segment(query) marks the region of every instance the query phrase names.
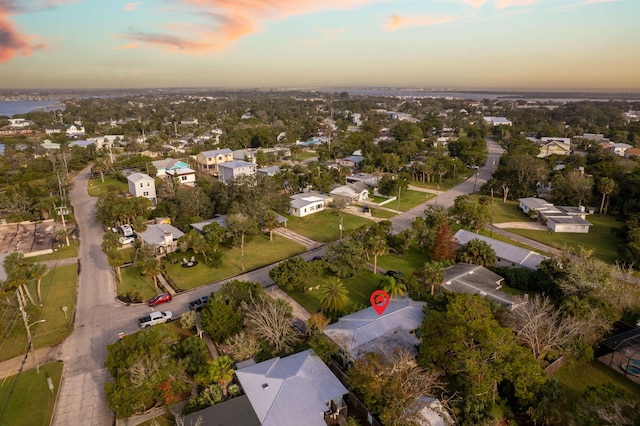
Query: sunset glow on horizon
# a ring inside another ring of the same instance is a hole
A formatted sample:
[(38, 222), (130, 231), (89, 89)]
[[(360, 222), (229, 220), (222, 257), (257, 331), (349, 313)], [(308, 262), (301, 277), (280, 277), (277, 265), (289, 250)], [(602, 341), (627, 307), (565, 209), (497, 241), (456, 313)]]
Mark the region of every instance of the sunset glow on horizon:
[(553, 90), (640, 90), (640, 29), (635, 21), (640, 14), (640, 0), (323, 0), (151, 0), (131, 1), (109, 0), (0, 0), (0, 89), (61, 88), (225, 87), (232, 88), (272, 87), (338, 87), (361, 86)]

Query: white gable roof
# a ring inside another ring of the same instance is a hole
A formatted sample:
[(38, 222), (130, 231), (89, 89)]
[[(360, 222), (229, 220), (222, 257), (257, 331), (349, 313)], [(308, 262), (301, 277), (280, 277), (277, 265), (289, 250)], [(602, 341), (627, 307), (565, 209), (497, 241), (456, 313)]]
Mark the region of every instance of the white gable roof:
[(504, 260), (515, 264), (519, 266), (531, 269), (536, 269), (541, 262), (548, 258), (538, 253), (530, 250), (497, 240), (461, 229), (453, 237), (459, 244), (463, 245), (474, 239), (478, 239), (487, 243), (492, 247), (495, 252), (497, 257)]
[(127, 175), (127, 180), (132, 182), (135, 183), (142, 181), (146, 181), (150, 180), (153, 181), (154, 179), (149, 176), (149, 175), (141, 173), (133, 173), (128, 176)]
[(236, 375), (256, 414), (262, 425), (285, 426), (313, 425), (322, 426), (326, 425), (323, 414), (328, 408), (326, 403), (347, 394), (347, 390), (318, 356), (314, 354), (310, 349), (284, 358), (274, 358), (236, 371)]

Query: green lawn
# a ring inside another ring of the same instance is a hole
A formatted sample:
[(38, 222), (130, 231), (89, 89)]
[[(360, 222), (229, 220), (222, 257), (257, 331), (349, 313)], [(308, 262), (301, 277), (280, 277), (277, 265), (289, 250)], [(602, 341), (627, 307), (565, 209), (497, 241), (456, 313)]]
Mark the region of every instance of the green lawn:
[(93, 197), (97, 197), (104, 193), (110, 185), (115, 185), (123, 192), (128, 192), (128, 184), (125, 182), (116, 179), (110, 176), (104, 176), (104, 182), (101, 181), (100, 177), (90, 179), (88, 183), (88, 191), (89, 195)]
[[(232, 249), (224, 249), (222, 265), (218, 268), (211, 268), (205, 265), (202, 257), (196, 256), (199, 264), (192, 268), (184, 268), (179, 264), (165, 264), (167, 273), (175, 282), (180, 290), (187, 290), (222, 280), (242, 273), (241, 264), (241, 249), (237, 247)], [(269, 241), (268, 236), (258, 235), (245, 245), (245, 252), (244, 259), (245, 271), (253, 270), (304, 252), (304, 247), (287, 239), (274, 234), (273, 241)], [(190, 258), (193, 254), (189, 252), (184, 255)]]
[(574, 404), (580, 400), (583, 393), (588, 386), (596, 386), (611, 382), (618, 387), (624, 390), (630, 398), (638, 400), (640, 397), (640, 386), (626, 378), (622, 375), (615, 372), (607, 366), (597, 361), (585, 362), (560, 368), (554, 376), (562, 385), (565, 396), (565, 410), (573, 410)]
[[(420, 270), (428, 259), (427, 251), (420, 253), (417, 247), (413, 247), (402, 256), (390, 254), (378, 257), (378, 267), (387, 270), (393, 270), (402, 272), (406, 276), (411, 275), (415, 270)], [(373, 259), (371, 259), (371, 263), (373, 263)]]
[(119, 295), (130, 294), (139, 294), (143, 301), (146, 301), (159, 293), (165, 291), (160, 287), (157, 291), (154, 287), (151, 278), (142, 275), (141, 272), (140, 267), (136, 266), (132, 266), (125, 268), (121, 268), (122, 282), (117, 284), (117, 291)]
[(454, 187), (462, 182), (466, 179), (473, 174), (473, 170), (465, 168), (461, 173), (456, 172), (456, 179), (450, 178), (443, 178), (440, 183), (437, 176), (433, 182), (411, 181), (410, 183), (411, 185), (430, 189), (436, 190), (439, 184), (440, 191), (445, 191)]
[[(400, 211), (404, 212), (435, 197), (435, 194), (433, 194), (417, 191), (409, 190), (400, 193)], [(386, 207), (391, 209), (395, 209), (399, 206), (397, 200), (384, 205)]]
[[(63, 341), (72, 331), (72, 321), (74, 313), (77, 276), (77, 265), (67, 265), (50, 270), (42, 279), (41, 288), (43, 300), (43, 306), (34, 306), (29, 303), (26, 308), (31, 323), (45, 318), (46, 322), (33, 325), (31, 331), (35, 348), (44, 347), (57, 344)], [(27, 339), (25, 330), (20, 318), (17, 318), (14, 331), (0, 348), (0, 360), (6, 360), (25, 353), (27, 345)], [(36, 283), (28, 287), (37, 303)], [(67, 306), (67, 319), (61, 306)]]
[(381, 196), (370, 195), (367, 200), (368, 201), (378, 204), (388, 200), (388, 198), (380, 197)]
[(612, 232), (610, 228), (619, 228), (623, 224), (610, 216), (600, 215), (596, 214), (587, 216), (587, 220), (594, 225), (589, 230), (588, 234), (568, 233), (550, 233), (546, 231), (541, 231), (517, 229), (509, 229), (509, 231), (557, 248), (562, 249), (565, 245), (574, 249), (582, 246), (593, 251), (594, 256), (608, 263), (613, 264), (617, 258), (617, 249), (624, 241)]
[[(3, 379), (0, 386), (0, 404), (3, 408), (2, 424), (16, 426), (46, 426), (50, 425), (62, 375), (63, 364), (59, 362), (52, 362), (41, 366), (39, 375), (34, 368), (18, 375)], [(48, 376), (52, 379), (54, 389), (53, 394), (49, 389), (47, 381)]]
[[(285, 215), (289, 220), (286, 226), (291, 230), (312, 240), (325, 243), (338, 240), (340, 236), (340, 232), (339, 228), (340, 222), (340, 218), (337, 214), (330, 210), (325, 210), (302, 218)], [(347, 214), (343, 214), (343, 230), (346, 231), (354, 229), (366, 224), (371, 224), (373, 221), (358, 216)]]
[(39, 262), (56, 260), (60, 259), (73, 258), (78, 256), (78, 243), (70, 241), (70, 246), (63, 246), (58, 249), (52, 253), (44, 255), (36, 256), (25, 258), (28, 263), (32, 263)]
[(396, 213), (381, 209), (373, 208), (371, 208), (370, 211), (372, 216), (378, 218), (386, 219), (391, 218), (396, 216)]
[[(366, 306), (370, 305), (370, 299), (371, 293), (379, 288), (380, 281), (382, 277), (381, 275), (374, 275), (370, 270), (366, 270), (360, 272), (352, 277), (342, 280), (349, 292), (348, 296), (350, 301), (349, 306), (358, 303)], [(316, 312), (320, 310), (320, 302), (317, 291), (313, 290), (305, 293), (291, 292), (287, 292), (291, 297), (308, 311), (312, 313)], [(306, 284), (307, 287), (314, 287), (322, 283), (330, 277), (329, 273), (324, 275), (312, 278)]]

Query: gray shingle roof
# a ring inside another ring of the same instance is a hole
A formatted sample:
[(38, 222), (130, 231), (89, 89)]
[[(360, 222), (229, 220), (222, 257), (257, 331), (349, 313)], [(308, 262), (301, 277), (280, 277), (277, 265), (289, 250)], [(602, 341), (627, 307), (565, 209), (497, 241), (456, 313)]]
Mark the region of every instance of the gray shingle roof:
[(136, 233), (148, 244), (151, 244), (159, 246), (163, 246), (165, 242), (164, 236), (167, 232), (172, 234), (172, 239), (176, 240), (185, 234), (184, 233), (171, 225), (167, 224), (153, 224), (147, 226), (147, 228), (144, 232), (140, 232)]
[(463, 263), (458, 263), (445, 269), (445, 283), (443, 287), (447, 290), (454, 292), (472, 294), (480, 294), (481, 296), (489, 298), (505, 306), (513, 306), (517, 302), (514, 297), (501, 291), (500, 289), (503, 278), (488, 269), (478, 265)]
[(222, 149), (205, 151), (201, 152), (202, 155), (207, 158), (211, 158), (216, 157), (219, 155), (224, 155), (232, 153), (232, 150), (228, 148), (224, 148)]
[(219, 168), (227, 168), (232, 169), (246, 167), (252, 166), (257, 167), (256, 163), (252, 163), (240, 160), (235, 161), (227, 162), (219, 164)]
[(310, 349), (284, 358), (274, 358), (236, 371), (236, 375), (256, 414), (262, 425), (285, 426), (313, 425), (326, 426), (323, 415), (327, 408), (327, 402), (347, 394), (347, 390), (318, 356), (314, 354)]
[[(340, 318), (339, 321), (326, 327), (324, 333), (356, 359), (370, 351), (362, 349), (369, 343), (375, 340), (381, 347), (384, 340), (377, 340), (384, 336), (399, 332), (408, 333), (420, 327), (424, 316), (423, 310), (425, 302), (417, 302), (407, 298), (403, 299), (392, 299), (381, 316), (371, 307)], [(392, 339), (386, 338), (387, 342), (391, 343), (400, 339)], [(383, 352), (392, 352), (393, 348), (389, 350), (383, 350)]]
[(141, 173), (133, 173), (127, 176), (127, 180), (136, 183), (141, 181), (145, 181), (149, 180), (153, 181), (154, 179), (149, 176), (149, 175)]

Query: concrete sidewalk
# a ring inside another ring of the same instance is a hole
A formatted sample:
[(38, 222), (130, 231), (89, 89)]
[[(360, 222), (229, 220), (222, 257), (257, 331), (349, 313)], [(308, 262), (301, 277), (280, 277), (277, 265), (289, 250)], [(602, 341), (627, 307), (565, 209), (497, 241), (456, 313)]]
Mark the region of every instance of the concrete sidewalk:
[[(27, 355), (20, 355), (5, 361), (0, 362), (0, 384), (9, 377), (17, 374), (22, 367), (22, 371), (27, 371), (36, 367), (30, 351)], [(41, 366), (49, 362), (61, 360), (61, 350), (60, 345), (55, 345), (57, 346), (38, 348), (35, 352), (38, 363)]]

